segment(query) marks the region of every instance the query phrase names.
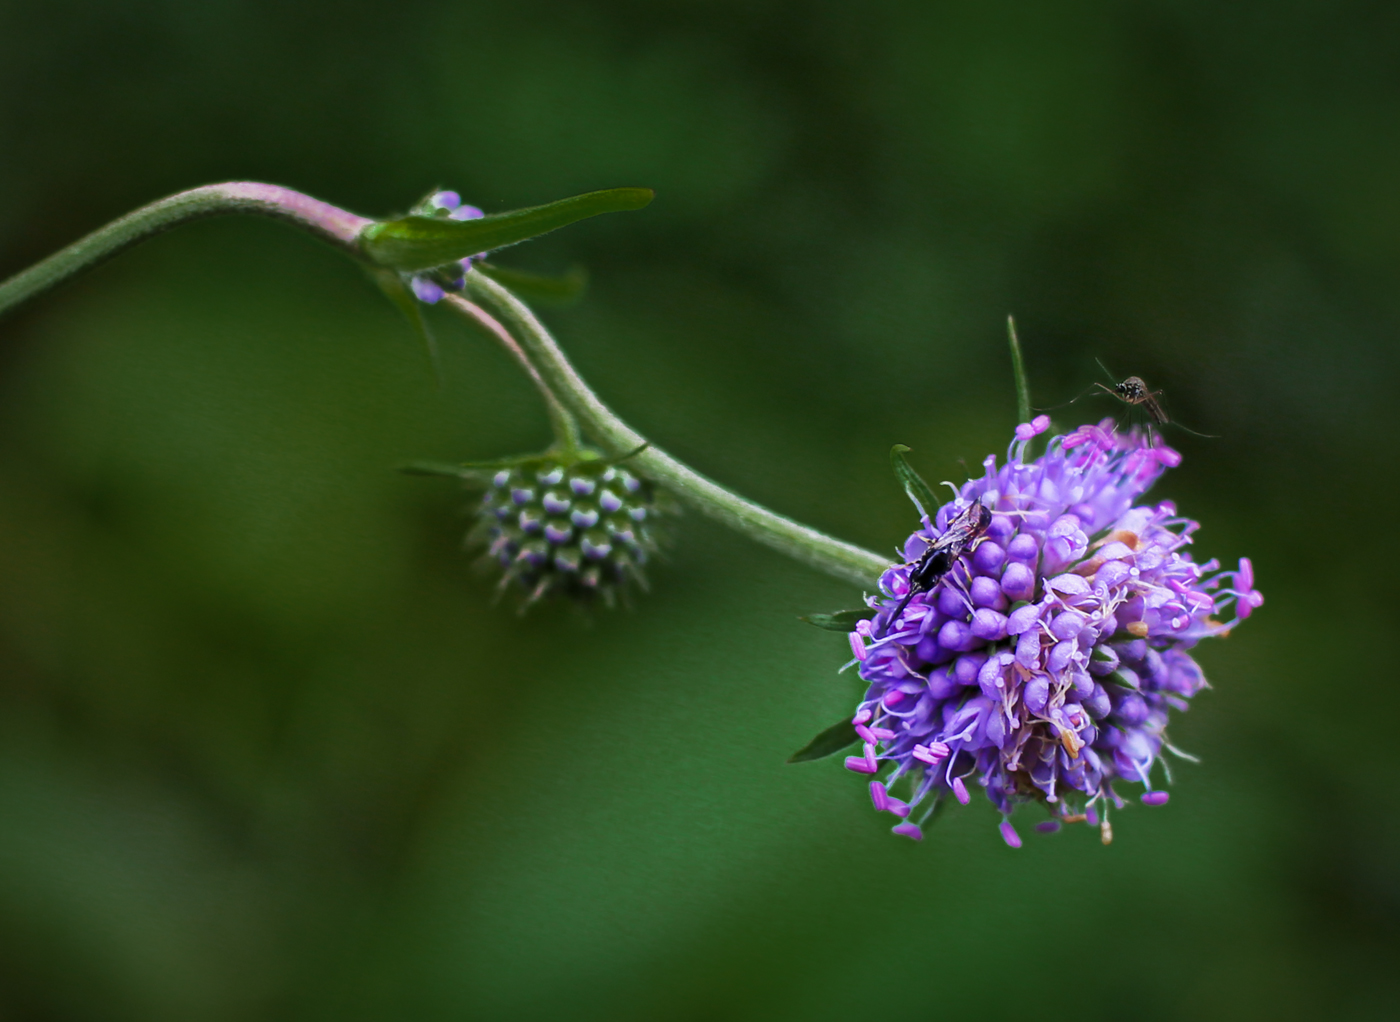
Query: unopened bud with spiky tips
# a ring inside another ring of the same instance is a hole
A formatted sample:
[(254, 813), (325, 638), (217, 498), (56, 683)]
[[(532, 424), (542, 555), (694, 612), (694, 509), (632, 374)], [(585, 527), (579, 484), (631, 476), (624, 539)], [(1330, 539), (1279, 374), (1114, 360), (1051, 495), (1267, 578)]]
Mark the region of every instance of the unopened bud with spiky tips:
[[(651, 482), (613, 460), (587, 450), (570, 453), (553, 452), (483, 464), (469, 464), (449, 471), (471, 483), (487, 485), (467, 539), (470, 546), (486, 547), (482, 562), (502, 570), (499, 592), (516, 585), (526, 593), (525, 607), (548, 595), (561, 594), (583, 601), (601, 600), (611, 607), (633, 582), (644, 590), (648, 587), (643, 568), (658, 549), (661, 536), (656, 526), (657, 518), (676, 512), (674, 501)], [(409, 470), (444, 475), (446, 467), (417, 465)]]

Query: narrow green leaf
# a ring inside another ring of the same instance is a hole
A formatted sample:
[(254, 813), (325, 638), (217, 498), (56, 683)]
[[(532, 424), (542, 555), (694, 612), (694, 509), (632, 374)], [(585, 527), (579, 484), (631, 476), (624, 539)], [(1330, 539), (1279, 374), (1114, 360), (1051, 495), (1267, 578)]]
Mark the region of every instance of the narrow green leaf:
[(786, 761), (790, 764), (818, 760), (837, 753), (860, 740), (854, 729), (854, 724), (848, 719), (844, 719), (815, 736), (804, 748), (795, 753)]
[(436, 462), (420, 461), (399, 466), (398, 471), (405, 474), (432, 476), (442, 476), (458, 478), (475, 478), (478, 474), (476, 470), (470, 469), (460, 465)]
[(499, 283), (518, 296), (528, 301), (542, 304), (565, 305), (578, 300), (584, 293), (588, 280), (588, 273), (581, 267), (575, 267), (561, 275), (541, 275), (506, 268), (487, 263), (475, 263), (477, 270)]
[(491, 251), (536, 237), (588, 217), (605, 213), (640, 209), (652, 202), (654, 191), (643, 188), (619, 188), (587, 193), (544, 205), (463, 221), (417, 215), (372, 224), (360, 234), (361, 248), (371, 260), (383, 266), (406, 272), (415, 272), (441, 266), (474, 254)]
[(601, 459), (604, 463), (615, 464), (623, 462), (640, 454), (649, 448), (651, 444), (651, 441), (646, 441), (635, 448), (625, 453), (608, 458)]
[(365, 267), (371, 278), (381, 291), (403, 316), (410, 326), (423, 342), (435, 377), (441, 386), (442, 374), (435, 340), (422, 314), (421, 305), (397, 273), (383, 268)]
[(539, 464), (543, 459), (541, 455), (522, 455), (487, 461), (474, 462), (446, 463), (431, 461), (422, 461), (412, 462), (399, 467), (399, 471), (407, 474), (457, 477), (467, 479), (483, 479), (503, 469), (511, 469), (522, 465)]
[(1018, 424), (1030, 422), (1032, 417), (1032, 408), (1028, 380), (1025, 370), (1021, 349), (1015, 327), (1014, 317), (1009, 315), (1007, 320), (1008, 334), (1017, 399), (1018, 415)]
[(895, 473), (906, 493), (916, 506), (921, 516), (930, 515), (937, 511), (938, 505), (932, 490), (905, 459), (904, 454), (912, 449), (902, 444), (895, 444), (891, 450), (891, 462)]
[(859, 621), (873, 618), (876, 611), (870, 608), (857, 609), (841, 611), (829, 614), (812, 614), (799, 617), (799, 620), (823, 629), (842, 632), (849, 632), (854, 631)]

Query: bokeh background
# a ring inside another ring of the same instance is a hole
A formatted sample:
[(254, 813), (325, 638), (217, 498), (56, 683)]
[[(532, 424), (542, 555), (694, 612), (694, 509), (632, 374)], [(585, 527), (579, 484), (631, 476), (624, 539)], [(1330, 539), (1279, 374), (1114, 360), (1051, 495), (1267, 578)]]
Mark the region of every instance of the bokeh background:
[[(405, 460), (486, 458), (542, 448), (548, 426), (527, 384), (485, 339), (441, 316), (442, 387), (414, 337), (348, 259), (273, 222), (210, 220), (153, 240), (0, 322), (0, 1017), (7, 1020), (492, 1019), (1396, 1018), (1400, 835), (1396, 789), (1396, 356), (1400, 285), (1400, 7), (1369, 3), (1217, 3), (455, 2), (0, 0), (0, 274), (12, 272), (134, 206), (194, 184), (244, 177), (287, 184), (371, 216), (401, 210), (435, 185), (496, 211), (617, 184), (656, 187), (652, 208), (579, 224), (500, 259), (522, 269), (592, 271), (588, 297), (546, 315), (586, 376), (622, 414), (659, 443), (753, 498), (860, 544), (888, 550), (914, 523), (885, 458), (902, 441), (933, 481), (1005, 449), (1015, 410), (1002, 324), (1017, 314), (1038, 405), (1060, 404), (1102, 378), (1094, 358), (1165, 388), (1172, 412), (1211, 439), (1168, 435), (1187, 457), (1159, 490), (1200, 521), (1198, 556), (1252, 557), (1268, 603), (1244, 628), (1199, 650), (1213, 683), (1173, 732), (1204, 764), (1180, 767), (1170, 806), (1124, 811), (1109, 849), (1081, 828), (1006, 849), (987, 804), (948, 814), (920, 846), (894, 837), (838, 761), (785, 767), (785, 757), (852, 704), (843, 637), (800, 625), (797, 614), (850, 606), (859, 594), (690, 514), (634, 609), (588, 616), (557, 605), (519, 619), (459, 550), (466, 497), (447, 482), (394, 474)], [(1059, 416), (1113, 411), (1087, 399)]]

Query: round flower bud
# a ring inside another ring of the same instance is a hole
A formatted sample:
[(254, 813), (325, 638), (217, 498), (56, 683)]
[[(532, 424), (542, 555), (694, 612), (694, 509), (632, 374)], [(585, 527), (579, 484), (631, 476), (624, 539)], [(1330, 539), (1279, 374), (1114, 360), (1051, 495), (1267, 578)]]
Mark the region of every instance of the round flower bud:
[(501, 463), (490, 479), (468, 539), (487, 548), (483, 561), (502, 570), (500, 588), (518, 587), (526, 593), (525, 607), (553, 593), (584, 601), (601, 600), (609, 606), (634, 582), (645, 590), (644, 565), (657, 550), (660, 535), (655, 526), (657, 516), (675, 512), (674, 504), (653, 484), (622, 465), (585, 451), (581, 457), (552, 453)]

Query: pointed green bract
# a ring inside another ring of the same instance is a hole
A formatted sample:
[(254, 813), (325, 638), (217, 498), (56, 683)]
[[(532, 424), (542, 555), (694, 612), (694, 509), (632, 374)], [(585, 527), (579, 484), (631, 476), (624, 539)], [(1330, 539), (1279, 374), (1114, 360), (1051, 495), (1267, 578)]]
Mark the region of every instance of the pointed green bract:
[(812, 761), (828, 757), (841, 751), (859, 740), (854, 725), (850, 719), (843, 719), (819, 734), (804, 747), (789, 758), (787, 763), (796, 763)]
[(470, 481), (488, 480), (498, 471), (522, 468), (536, 469), (546, 464), (593, 464), (604, 466), (619, 464), (645, 450), (650, 444), (643, 444), (634, 450), (618, 456), (604, 457), (597, 451), (586, 448), (574, 450), (566, 457), (556, 449), (536, 454), (512, 456), (493, 460), (450, 463), (431, 461), (416, 461), (399, 466), (398, 471), (405, 474), (460, 478)]
[(542, 304), (563, 305), (576, 301), (584, 294), (588, 281), (588, 273), (581, 267), (575, 267), (561, 275), (542, 275), (520, 271), (478, 261), (474, 267), (521, 298)]
[(799, 620), (823, 629), (842, 632), (853, 632), (859, 622), (874, 617), (876, 611), (870, 607), (836, 612), (829, 614), (812, 614), (799, 617)]
[(445, 218), (414, 215), (370, 225), (360, 234), (360, 248), (374, 263), (404, 272), (416, 272), (448, 264), (466, 257), (512, 245), (547, 233), (582, 219), (605, 213), (640, 209), (652, 202), (654, 191), (643, 188), (619, 188), (587, 193), (544, 205), (462, 221)]
[(393, 271), (376, 267), (366, 267), (367, 272), (381, 291), (400, 312), (423, 342), (435, 377), (441, 387), (442, 373), (435, 340), (423, 316), (420, 304), (398, 274)]
[[(484, 461), (445, 463), (433, 461), (416, 461), (400, 466), (398, 470), (406, 474), (458, 477), (468, 479), (488, 478), (496, 472), (527, 466), (536, 466), (559, 459), (552, 451), (539, 454), (522, 455)], [(603, 461), (595, 451), (584, 450), (575, 453), (578, 461)]]
[(1140, 690), (1140, 683), (1134, 672), (1117, 670), (1110, 673), (1109, 677), (1118, 684), (1126, 688), (1133, 690)]
[(1021, 349), (1015, 327), (1014, 317), (1008, 315), (1008, 338), (1011, 355), (1018, 407), (1018, 424), (1030, 422), (1032, 417), (1032, 408), (1028, 380), (1025, 370)]
[(912, 449), (902, 444), (895, 444), (891, 450), (891, 462), (895, 473), (906, 493), (916, 506), (921, 516), (926, 516), (936, 511), (939, 505), (931, 489), (912, 467), (904, 457), (904, 453)]
[(481, 470), (457, 464), (423, 461), (418, 461), (399, 466), (398, 471), (405, 474), (432, 476), (442, 476), (463, 479), (477, 479), (481, 474)]

